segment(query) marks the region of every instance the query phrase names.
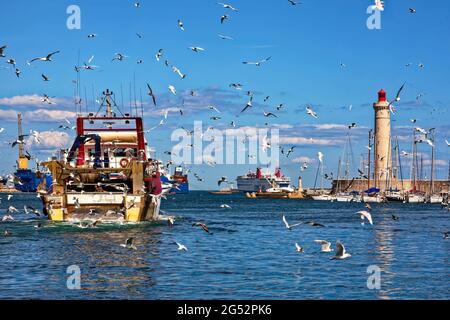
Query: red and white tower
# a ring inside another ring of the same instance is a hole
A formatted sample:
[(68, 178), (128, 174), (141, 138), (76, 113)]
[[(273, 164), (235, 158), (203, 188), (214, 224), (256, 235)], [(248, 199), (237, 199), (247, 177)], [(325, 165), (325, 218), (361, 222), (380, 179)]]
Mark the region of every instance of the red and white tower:
[(391, 151), (391, 138), (390, 115), (390, 105), (386, 98), (386, 93), (382, 88), (378, 93), (378, 102), (374, 103), (373, 106), (375, 113), (375, 124), (374, 129), (375, 133), (374, 138), (374, 162), (375, 166), (374, 175), (375, 187), (379, 188), (381, 191), (385, 190), (387, 185), (386, 181), (390, 178), (392, 160)]

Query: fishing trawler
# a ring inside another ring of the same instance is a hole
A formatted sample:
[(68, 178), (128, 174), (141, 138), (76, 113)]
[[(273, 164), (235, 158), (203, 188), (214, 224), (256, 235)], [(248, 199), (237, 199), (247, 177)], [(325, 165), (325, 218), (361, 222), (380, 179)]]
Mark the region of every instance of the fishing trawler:
[[(18, 112), (18, 137), (15, 143), (13, 143), (13, 146), (17, 145), (19, 152), (17, 163), (17, 169), (14, 173), (14, 188), (21, 192), (36, 192), (38, 184), (44, 179), (49, 179), (49, 177), (42, 173), (36, 170), (36, 172), (29, 168), (29, 163), (32, 157), (25, 149), (25, 142), (24, 140), (28, 135), (23, 134), (22, 123), (22, 114)], [(49, 183), (52, 180), (48, 180)]]
[[(121, 115), (117, 116), (113, 109), (112, 91), (106, 90), (103, 94), (100, 110), (95, 114), (90, 113), (86, 116), (79, 115), (76, 120), (76, 138), (71, 148), (58, 159), (54, 157), (49, 161), (41, 164), (51, 172), (52, 183), (41, 182), (38, 187), (38, 191), (44, 206), (44, 212), (52, 221), (107, 221), (136, 222), (157, 220), (159, 216), (160, 205), (162, 190), (158, 161), (150, 158), (150, 152), (144, 136), (144, 127), (142, 117), (123, 114), (114, 102), (114, 106)], [(99, 112), (106, 106), (106, 113), (99, 116)]]
[(175, 169), (175, 170), (173, 175), (167, 174), (169, 173), (161, 174), (161, 180), (163, 184), (167, 185), (171, 185), (170, 189), (168, 191), (169, 193), (174, 194), (185, 194), (189, 193), (189, 186), (188, 175), (184, 173), (183, 167), (179, 166), (178, 165)]

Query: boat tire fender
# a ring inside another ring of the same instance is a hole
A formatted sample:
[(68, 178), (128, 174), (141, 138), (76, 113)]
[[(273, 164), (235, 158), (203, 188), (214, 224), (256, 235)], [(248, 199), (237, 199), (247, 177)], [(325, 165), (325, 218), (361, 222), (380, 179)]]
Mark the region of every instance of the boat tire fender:
[(129, 162), (129, 160), (125, 158), (122, 158), (120, 161), (120, 165), (122, 168), (126, 168), (128, 166)]

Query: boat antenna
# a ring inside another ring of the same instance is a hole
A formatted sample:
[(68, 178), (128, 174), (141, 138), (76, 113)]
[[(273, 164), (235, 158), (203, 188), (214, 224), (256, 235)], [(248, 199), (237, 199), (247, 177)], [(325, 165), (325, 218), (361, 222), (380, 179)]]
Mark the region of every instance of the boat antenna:
[(136, 95), (136, 74), (134, 71), (133, 82), (133, 89), (134, 103), (136, 117), (138, 114), (137, 102)]
[[(94, 86), (92, 83), (92, 96), (94, 108), (95, 108), (96, 103), (95, 94)], [(87, 113), (87, 110), (86, 111)]]
[(143, 119), (143, 105), (142, 92), (142, 88), (140, 88), (140, 102), (141, 116)]
[(400, 153), (399, 149), (398, 136), (396, 136), (396, 143), (397, 151), (398, 163), (400, 172), (400, 176), (401, 180), (402, 190), (404, 190), (404, 183), (401, 160)]
[(368, 173), (367, 178), (368, 176), (368, 191), (371, 187), (370, 185), (371, 183), (371, 149), (373, 145), (372, 142), (372, 135), (373, 131), (371, 128), (369, 131), (368, 152)]
[[(84, 86), (85, 102), (86, 111), (88, 111), (88, 104), (87, 93), (86, 86)], [(80, 107), (81, 109), (81, 104)]]
[(123, 88), (122, 81), (120, 86), (121, 94), (121, 103), (122, 109), (124, 109), (124, 105), (123, 94)]
[(132, 102), (131, 84), (131, 80), (129, 83), (129, 103), (130, 111), (130, 115), (133, 115)]

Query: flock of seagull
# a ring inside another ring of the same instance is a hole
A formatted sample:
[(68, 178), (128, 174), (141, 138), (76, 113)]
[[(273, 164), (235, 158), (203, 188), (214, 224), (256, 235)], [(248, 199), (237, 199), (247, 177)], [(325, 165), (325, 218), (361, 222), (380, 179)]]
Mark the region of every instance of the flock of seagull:
[[(171, 68), (172, 72), (178, 75), (182, 80), (187, 78), (187, 74), (183, 73), (180, 68), (170, 63), (165, 57), (165, 51), (161, 48), (156, 52), (155, 57), (157, 62), (164, 60), (164, 65)], [(231, 13), (237, 13), (239, 9), (228, 3), (218, 3), (226, 11), (219, 19), (221, 24), (227, 23), (231, 18)], [(56, 50), (44, 56), (33, 58), (25, 63), (30, 66), (37, 62), (52, 62), (54, 56), (61, 52)], [(24, 137), (31, 136), (34, 142), (39, 143), (39, 132), (31, 130), (29, 135), (20, 136), (17, 140), (10, 142), (12, 147), (26, 143)], [(426, 143), (434, 147), (434, 141), (427, 136), (433, 131), (415, 127), (416, 132), (423, 134), (424, 138), (417, 140), (417, 143)], [(100, 67), (92, 64), (94, 57), (93, 54), (83, 65), (74, 67), (77, 73), (83, 70), (95, 70)], [(352, 256), (346, 252), (343, 244), (339, 240), (336, 244), (336, 254), (335, 259), (344, 259)], [(254, 102), (254, 95), (253, 91), (246, 91), (248, 98), (239, 115), (253, 108)], [(324, 227), (319, 223), (312, 221), (290, 225), (283, 214), (282, 219), (287, 229), (291, 229), (301, 224), (306, 224), (316, 227)], [(242, 61), (242, 64), (258, 67), (270, 62), (271, 56), (260, 60), (250, 61)], [(400, 96), (405, 86), (404, 83), (397, 92), (395, 99), (389, 102), (390, 112), (395, 113), (394, 104), (400, 101)], [(155, 108), (158, 104), (157, 97), (149, 83), (147, 83), (147, 94)], [(16, 77), (20, 78), (22, 72), (17, 66), (15, 58), (8, 58), (5, 62), (13, 67)], [(367, 220), (372, 226), (373, 222), (369, 211), (356, 212), (362, 220), (362, 225)], [(216, 115), (209, 117), (214, 121), (220, 120), (220, 110), (215, 106), (209, 104), (208, 109)], [(7, 213), (1, 221), (9, 221), (14, 220), (11, 214), (19, 212), (15, 207), (9, 206)], [(305, 110), (306, 114), (315, 119), (320, 119), (318, 114), (311, 105), (306, 105)], [(322, 247), (322, 252), (332, 252), (331, 243), (324, 240), (316, 240)], [(122, 62), (129, 57), (123, 53), (115, 53), (110, 63)], [(39, 210), (25, 205), (24, 210), (26, 214), (32, 213), (38, 216), (42, 215)], [(198, 46), (189, 46), (189, 50), (197, 54), (205, 52), (205, 48)], [(275, 111), (269, 111), (263, 110), (263, 117), (268, 118), (277, 118)], [(68, 119), (64, 120), (68, 123), (59, 126), (60, 129), (71, 130), (75, 128)], [(288, 157), (294, 152), (295, 147), (291, 146), (287, 151), (280, 147), (282, 154)], [(40, 98), (43, 103), (53, 104), (52, 98), (45, 94)], [(130, 237), (122, 247), (137, 249)], [(186, 32), (186, 24), (179, 18), (177, 24), (180, 31)], [(174, 85), (170, 84), (167, 88), (170, 94), (176, 96), (178, 92)], [(0, 49), (0, 58), (6, 58), (7, 45), (2, 45)], [(231, 83), (228, 87), (238, 90), (242, 90), (244, 85), (237, 83)], [(384, 10), (384, 1), (375, 0), (375, 7), (380, 10)], [(193, 225), (200, 228), (210, 234), (208, 227), (203, 223), (197, 223)], [(219, 186), (228, 182), (227, 177), (220, 177), (217, 182)], [(218, 34), (218, 37), (224, 40), (235, 40), (229, 35)], [(46, 82), (51, 81), (51, 76), (41, 73), (42, 80)], [(266, 136), (263, 143), (263, 149), (271, 148)], [(295, 6), (303, 3), (298, 1), (286, 0), (290, 5)], [(187, 247), (177, 242), (178, 250), (187, 251)], [(276, 105), (276, 111), (281, 111), (285, 107), (283, 103)], [(295, 245), (298, 252), (305, 251), (297, 242)], [(90, 39), (96, 38), (98, 34), (93, 33), (86, 35)], [(348, 125), (349, 130), (358, 127), (354, 122)], [(319, 161), (323, 162), (324, 153), (318, 152)], [(302, 163), (301, 171), (308, 169), (308, 163)], [(159, 125), (146, 131), (146, 133), (164, 124), (163, 119)], [(194, 175), (199, 182), (205, 180), (195, 173)], [(14, 176), (9, 176), (8, 181), (17, 182)], [(83, 227), (97, 227), (96, 222), (87, 226), (79, 225)], [(415, 8), (409, 8), (409, 13), (416, 14)], [(141, 8), (140, 2), (136, 2), (133, 7)], [(270, 100), (270, 96), (264, 97), (264, 104)], [(169, 218), (169, 225), (173, 225), (175, 219)], [(191, 89), (190, 94), (193, 98), (197, 93)], [(236, 119), (229, 124), (236, 128)], [(135, 33), (138, 38), (143, 38), (142, 33)], [(142, 58), (135, 61), (139, 64), (143, 63)], [(346, 64), (341, 62), (340, 67), (347, 68)], [(402, 150), (402, 155), (407, 156), (410, 154)], [(424, 68), (424, 64), (419, 62), (419, 68)], [(223, 203), (222, 208), (232, 208)], [(411, 119), (411, 123), (416, 123), (417, 119)], [(404, 66), (408, 68), (413, 64), (409, 63)], [(163, 117), (167, 118), (168, 111), (165, 112)], [(4, 132), (5, 128), (0, 128), (0, 133)], [(398, 217), (392, 216), (393, 220), (398, 220)], [(182, 116), (184, 110), (180, 109), (180, 113)], [(8, 202), (12, 196), (8, 195)], [(9, 235), (7, 230), (4, 235)], [(416, 99), (420, 99), (420, 93)], [(447, 146), (450, 144), (446, 139)], [(186, 130), (191, 135), (191, 131)], [(167, 150), (166, 154), (171, 154)], [(36, 227), (41, 227), (40, 223)]]

